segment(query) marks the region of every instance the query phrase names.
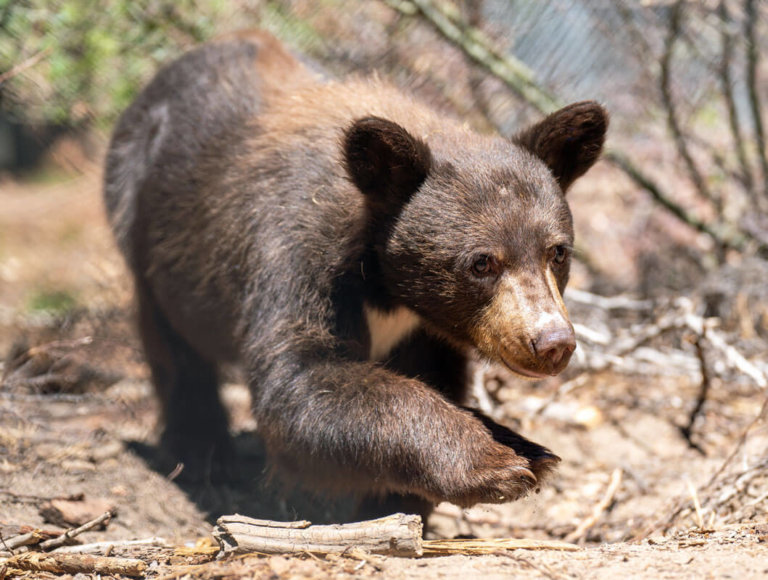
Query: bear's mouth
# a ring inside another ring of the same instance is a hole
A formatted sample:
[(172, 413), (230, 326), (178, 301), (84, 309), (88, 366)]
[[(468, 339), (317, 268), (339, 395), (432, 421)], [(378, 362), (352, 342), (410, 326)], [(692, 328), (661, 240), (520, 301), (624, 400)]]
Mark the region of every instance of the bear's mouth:
[(525, 368), (519, 365), (511, 363), (505, 356), (500, 356), (501, 360), (507, 368), (515, 374), (523, 378), (534, 380), (539, 380), (553, 375), (552, 374)]

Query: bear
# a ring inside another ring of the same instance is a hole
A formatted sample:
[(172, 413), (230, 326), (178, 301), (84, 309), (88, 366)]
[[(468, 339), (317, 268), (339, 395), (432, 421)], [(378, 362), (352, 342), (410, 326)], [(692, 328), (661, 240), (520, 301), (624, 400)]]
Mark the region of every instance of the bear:
[(509, 139), (475, 132), (456, 119), (377, 78), (324, 79), (268, 33), (256, 30), (230, 34), (196, 48), (160, 70), (116, 123), (107, 154), (103, 192), (108, 218), (134, 279), (139, 333), (160, 405), (164, 428), (159, 445), (192, 472), (226, 470), (234, 461), (227, 417), (217, 392), (222, 365), (239, 364), (252, 395), (252, 411), (272, 468), (286, 479), (316, 490), (411, 499), (427, 507), (445, 500), (461, 506), (513, 501), (538, 488), (560, 459), (552, 452), (465, 406), (473, 352), (532, 380), (560, 373), (568, 363), (577, 342), (561, 296), (568, 279), (574, 240), (572, 217), (564, 192), (597, 161), (605, 140), (609, 114), (593, 100), (567, 105)]

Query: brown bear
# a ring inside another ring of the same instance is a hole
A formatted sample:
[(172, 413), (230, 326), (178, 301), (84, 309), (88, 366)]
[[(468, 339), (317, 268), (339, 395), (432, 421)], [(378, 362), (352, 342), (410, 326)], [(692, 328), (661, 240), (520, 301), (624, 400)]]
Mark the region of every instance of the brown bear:
[(566, 106), (511, 139), (479, 134), (377, 79), (321, 80), (265, 32), (243, 32), (197, 48), (161, 70), (120, 119), (112, 139), (106, 165), (105, 196), (110, 223), (135, 278), (140, 333), (166, 424), (161, 444), (193, 470), (226, 466), (230, 452), (227, 418), (217, 391), (220, 364), (241, 363), (250, 388), (258, 431), (278, 472), (318, 489), (343, 489), (366, 494), (404, 493), (428, 502), (450, 501), (460, 505), (516, 500), (534, 488), (559, 460), (553, 453), (462, 405), (467, 389), (469, 348), (527, 378), (558, 374), (567, 364), (576, 344), (561, 294), (567, 282), (573, 244), (572, 218), (563, 192), (599, 158), (609, 120), (602, 106), (590, 101)]

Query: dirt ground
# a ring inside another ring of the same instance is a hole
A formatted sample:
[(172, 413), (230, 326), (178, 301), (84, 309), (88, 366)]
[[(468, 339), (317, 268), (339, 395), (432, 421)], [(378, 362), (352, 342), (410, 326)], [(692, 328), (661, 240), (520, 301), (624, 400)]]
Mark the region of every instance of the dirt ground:
[[(500, 368), (478, 366), (479, 381), (496, 417), (558, 453), (564, 459), (556, 476), (538, 495), (512, 504), (461, 509), (444, 503), (430, 521), (429, 537), (521, 538), (570, 541), (579, 547), (576, 551), (529, 550), (411, 559), (376, 556), (251, 556), (213, 562), (211, 528), (217, 517), (228, 512), (279, 520), (306, 518), (320, 524), (349, 516), (350, 502), (318, 497), (303, 489), (288, 490), (265, 480), (263, 456), (248, 409), (248, 391), (234, 377), (223, 391), (232, 416), (242, 468), (235, 482), (188, 487), (153, 469), (156, 407), (130, 319), (131, 293), (129, 281), (101, 213), (99, 166), (81, 162), (79, 171), (35, 181), (0, 180), (0, 348), (6, 379), (0, 390), (0, 551), (5, 541), (31, 528), (53, 533), (74, 525), (56, 518), (50, 508), (56, 498), (80, 498), (93, 509), (108, 506), (117, 511), (106, 527), (78, 535), (79, 543), (114, 542), (114, 548), (96, 547), (94, 553), (139, 557), (148, 564), (146, 578), (381, 578), (583, 578), (754, 578), (768, 576), (768, 434), (765, 419), (766, 392), (743, 374), (714, 372), (706, 399), (687, 440), (682, 434), (700, 392), (701, 375), (674, 367), (622, 373), (614, 367), (588, 372), (578, 368), (557, 379), (538, 383), (518, 382)], [(765, 343), (754, 332), (738, 345), (750, 360), (764, 364)], [(64, 577), (43, 572), (23, 573), (6, 566), (0, 555), (0, 578)], [(573, 304), (573, 320), (595, 329), (595, 314), (585, 305)], [(591, 201), (575, 194), (574, 214), (588, 214)], [(693, 345), (669, 344), (670, 351), (693, 353)], [(577, 270), (573, 284), (577, 289), (587, 279)], [(149, 539), (144, 545), (128, 545), (123, 541)]]

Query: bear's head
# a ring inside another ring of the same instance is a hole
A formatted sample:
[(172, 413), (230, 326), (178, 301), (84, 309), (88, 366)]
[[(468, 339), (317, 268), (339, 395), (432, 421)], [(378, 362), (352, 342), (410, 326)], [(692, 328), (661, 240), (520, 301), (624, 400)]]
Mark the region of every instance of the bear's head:
[(457, 345), (474, 345), (485, 357), (502, 362), (519, 375), (538, 378), (563, 371), (576, 345), (574, 332), (561, 296), (568, 279), (573, 245), (573, 224), (564, 192), (600, 157), (609, 117), (599, 103), (585, 102), (566, 106), (509, 140), (458, 131), (435, 132), (422, 140), (394, 122), (377, 117), (360, 118), (346, 131), (344, 145), (346, 167), (352, 181), (365, 196), (376, 232), (374, 244), (386, 289), (396, 302), (416, 312), (429, 330)]

